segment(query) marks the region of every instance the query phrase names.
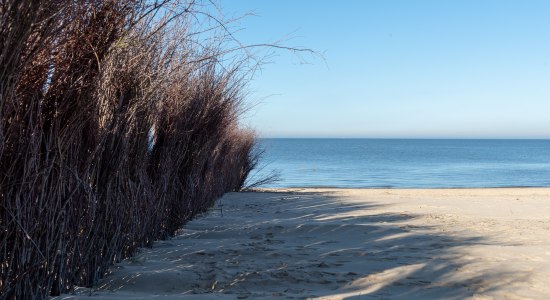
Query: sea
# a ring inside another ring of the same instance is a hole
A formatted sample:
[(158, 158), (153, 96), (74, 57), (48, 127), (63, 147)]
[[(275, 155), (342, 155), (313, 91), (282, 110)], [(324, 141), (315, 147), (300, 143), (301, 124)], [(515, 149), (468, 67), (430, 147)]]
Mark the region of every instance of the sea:
[(252, 176), (252, 180), (259, 179), (274, 173), (278, 174), (278, 180), (261, 186), (268, 188), (301, 187), (374, 188), (478, 188), (501, 187), (550, 187), (550, 140), (504, 139), (328, 139), (274, 138), (272, 139), (260, 139), (259, 145), (264, 151), (260, 166)]

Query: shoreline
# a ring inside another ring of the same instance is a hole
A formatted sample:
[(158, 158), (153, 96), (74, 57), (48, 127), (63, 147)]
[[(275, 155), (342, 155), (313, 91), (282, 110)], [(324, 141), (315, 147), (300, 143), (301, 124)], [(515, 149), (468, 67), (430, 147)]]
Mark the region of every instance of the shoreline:
[(550, 186), (510, 186), (466, 187), (389, 187), (391, 186), (383, 187), (356, 187), (334, 186), (292, 186), (288, 187), (276, 187), (258, 188), (254, 188), (250, 190), (245, 190), (241, 192), (256, 192), (271, 191), (273, 192), (291, 190), (481, 190), (486, 189), (490, 190), (499, 189), (550, 189)]
[(59, 299), (85, 299), (91, 294), (93, 299), (144, 299), (150, 297), (188, 299), (251, 299), (258, 298), (305, 299), (376, 299), (380, 298), (403, 299), (431, 299), (435, 298), (458, 299), (544, 299), (550, 297), (550, 239), (550, 188), (440, 189), (359, 189), (296, 188), (292, 189), (259, 189), (255, 191), (226, 194), (209, 213), (190, 222), (173, 239), (156, 242), (152, 249), (144, 249), (135, 257), (114, 266), (111, 274), (105, 277), (94, 290), (81, 289), (74, 295), (65, 295)]

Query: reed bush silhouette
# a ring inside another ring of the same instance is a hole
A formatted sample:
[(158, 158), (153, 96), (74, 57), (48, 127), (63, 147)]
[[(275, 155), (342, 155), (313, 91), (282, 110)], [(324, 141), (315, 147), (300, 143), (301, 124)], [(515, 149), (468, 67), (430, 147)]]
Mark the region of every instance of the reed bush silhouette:
[(169, 237), (188, 220), (209, 208), (224, 192), (241, 190), (247, 176), (257, 163), (254, 133), (238, 127), (244, 81), (243, 70), (248, 58), (224, 60), (226, 36), (205, 37), (212, 29), (224, 27), (222, 22), (205, 30), (193, 28), (198, 16), (195, 1), (82, 0), (4, 0), (0, 6), (0, 298), (43, 298), (70, 290), (77, 286), (90, 286), (104, 275), (110, 265), (133, 254), (138, 247), (151, 245), (154, 240)]

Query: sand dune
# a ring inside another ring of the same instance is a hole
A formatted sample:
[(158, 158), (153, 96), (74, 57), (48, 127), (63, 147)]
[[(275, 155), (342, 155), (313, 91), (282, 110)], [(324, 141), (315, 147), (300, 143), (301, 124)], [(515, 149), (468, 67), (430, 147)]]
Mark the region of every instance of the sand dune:
[(223, 206), (191, 222), (173, 239), (156, 243), (152, 249), (144, 249), (134, 258), (116, 265), (110, 274), (94, 289), (80, 289), (73, 295), (64, 295), (61, 299), (150, 299), (243, 299), (250, 298), (389, 299), (430, 299), (434, 298), (457, 299), (550, 299), (550, 189), (511, 189), (364, 190), (354, 189), (299, 189), (227, 194), (220, 202)]

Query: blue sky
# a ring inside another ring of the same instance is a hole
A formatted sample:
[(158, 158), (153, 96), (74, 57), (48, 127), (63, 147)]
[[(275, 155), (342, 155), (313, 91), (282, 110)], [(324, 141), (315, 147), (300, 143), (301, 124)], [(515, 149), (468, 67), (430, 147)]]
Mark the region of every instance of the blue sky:
[(323, 54), (325, 59), (306, 58), (309, 64), (302, 64), (300, 59), (284, 51), (272, 58), (250, 84), (250, 102), (258, 103), (242, 122), (255, 128), (263, 137), (389, 137), (448, 138), (550, 138), (550, 1), (466, 1), (381, 1), (292, 1), (288, 0), (266, 1), (222, 0), (221, 4), (227, 16), (237, 16), (252, 10), (258, 15), (241, 20), (234, 28), (243, 28), (235, 35), (245, 43), (273, 42), (291, 35), (284, 45), (311, 48)]

